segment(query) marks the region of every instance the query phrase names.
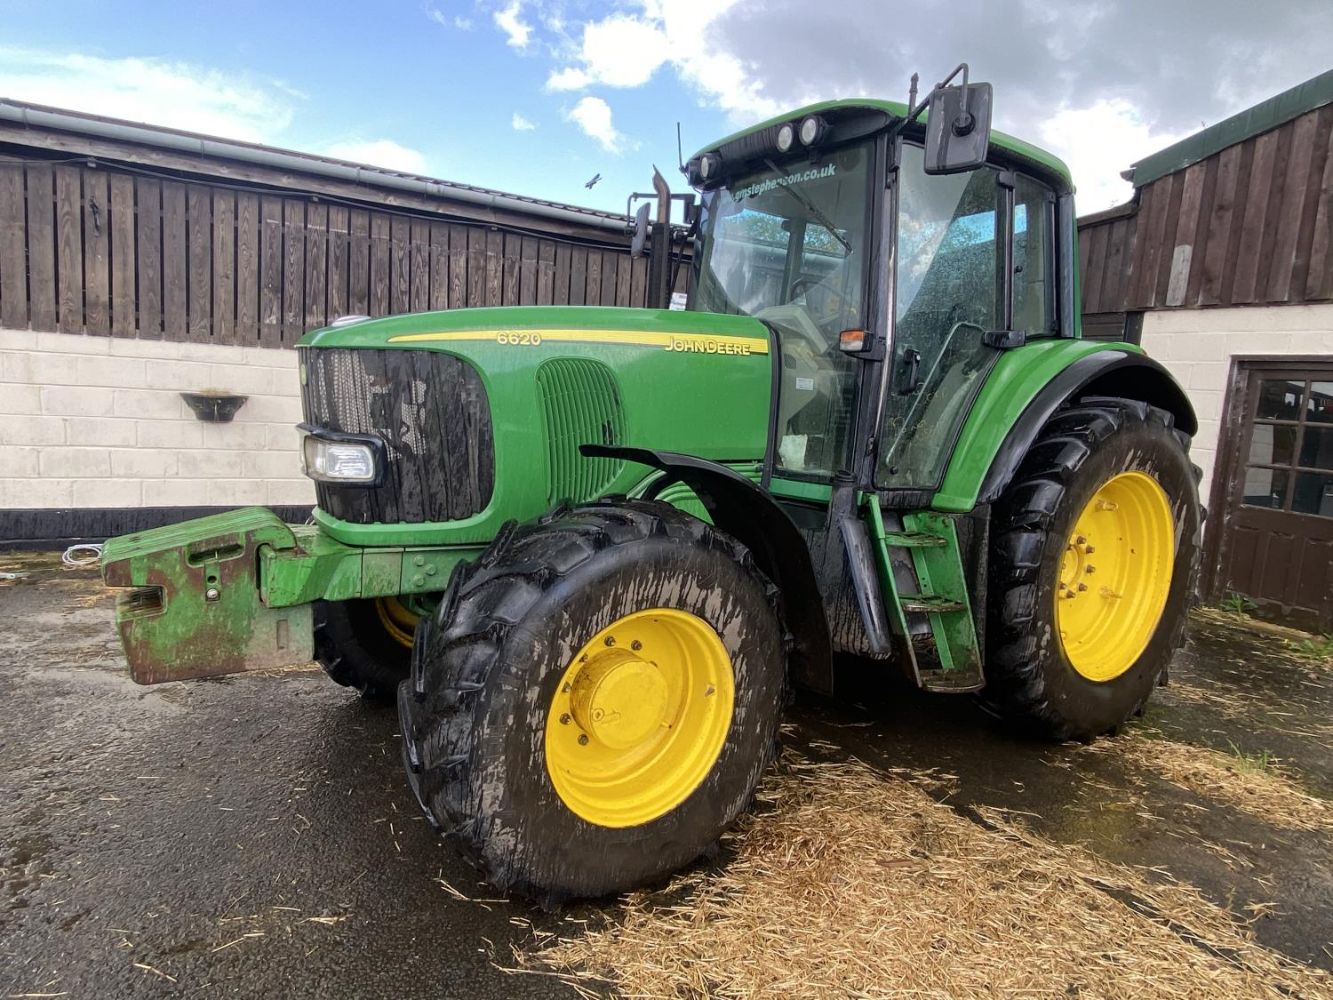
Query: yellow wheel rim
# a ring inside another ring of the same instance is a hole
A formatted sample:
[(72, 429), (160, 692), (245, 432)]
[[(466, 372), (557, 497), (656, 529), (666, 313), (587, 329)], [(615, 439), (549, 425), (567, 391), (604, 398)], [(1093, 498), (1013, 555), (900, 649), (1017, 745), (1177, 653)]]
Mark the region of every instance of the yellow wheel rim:
[(1078, 516), (1061, 560), (1055, 602), (1057, 627), (1066, 657), (1080, 676), (1103, 683), (1121, 675), (1135, 663), (1150, 641), (1164, 610), (1171, 582), (1174, 550), (1174, 520), (1167, 494), (1153, 477), (1133, 470), (1116, 475), (1100, 487)]
[(375, 598), (375, 608), (381, 624), (392, 638), (403, 646), (411, 648), (419, 616), (394, 597)]
[(657, 608), (626, 615), (598, 633), (578, 651), (562, 675), (551, 703), (545, 731), (545, 763), (554, 788), (566, 806), (584, 820), (605, 827), (621, 828), (647, 823), (680, 805), (702, 782), (716, 763), (730, 727), (735, 698), (732, 662), (717, 632), (705, 620), (682, 610)]

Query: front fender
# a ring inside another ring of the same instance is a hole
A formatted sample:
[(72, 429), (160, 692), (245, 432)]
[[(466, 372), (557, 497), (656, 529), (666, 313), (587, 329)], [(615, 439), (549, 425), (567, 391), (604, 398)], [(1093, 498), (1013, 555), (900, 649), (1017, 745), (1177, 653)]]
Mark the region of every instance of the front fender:
[(796, 661), (794, 679), (804, 687), (831, 694), (832, 650), (829, 628), (808, 547), (797, 528), (771, 497), (750, 480), (729, 467), (689, 455), (639, 448), (582, 445), (580, 451), (587, 457), (611, 457), (660, 469), (666, 474), (650, 486), (644, 497), (652, 500), (674, 481), (684, 483), (698, 496), (714, 525), (747, 546), (756, 563), (782, 591), (785, 622), (792, 634)]
[(1059, 407), (1080, 396), (1101, 395), (1141, 400), (1171, 412), (1179, 429), (1192, 436), (1197, 430), (1197, 420), (1187, 396), (1171, 374), (1159, 363), (1143, 354), (1140, 347), (1125, 343), (1072, 340), (1043, 340), (1007, 353), (994, 368), (968, 416), (940, 488), (930, 504), (937, 510), (959, 513), (971, 511), (976, 505), (993, 502), (1003, 492), (1044, 424)]

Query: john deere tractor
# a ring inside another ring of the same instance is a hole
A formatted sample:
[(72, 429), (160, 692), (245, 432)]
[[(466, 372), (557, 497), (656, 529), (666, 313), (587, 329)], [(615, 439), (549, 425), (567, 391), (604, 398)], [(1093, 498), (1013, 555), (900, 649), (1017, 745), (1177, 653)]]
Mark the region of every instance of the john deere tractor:
[[(990, 129), (991, 88), (962, 77), (907, 105), (866, 99), (819, 103), (708, 145), (683, 167), (700, 200), (690, 216), (690, 290), (684, 310), (553, 307), (479, 309), (341, 320), (301, 340), (302, 454), (319, 499), (310, 525), (290, 525), (258, 507), (110, 540), (103, 551), (106, 583), (125, 589), (117, 621), (134, 679), (147, 683), (317, 659), (335, 681), (375, 698), (397, 698), (407, 777), (426, 815), (502, 888), (552, 899), (601, 895), (652, 882), (704, 853), (747, 805), (773, 754), (781, 715), (793, 686), (834, 693), (834, 654), (852, 655), (934, 692), (971, 693), (1013, 726), (1061, 741), (1112, 733), (1143, 707), (1181, 641), (1195, 579), (1201, 513), (1188, 449), (1196, 418), (1174, 379), (1135, 345), (1081, 340), (1074, 200), (1066, 166), (1038, 148)], [(662, 305), (666, 254), (653, 252)]]

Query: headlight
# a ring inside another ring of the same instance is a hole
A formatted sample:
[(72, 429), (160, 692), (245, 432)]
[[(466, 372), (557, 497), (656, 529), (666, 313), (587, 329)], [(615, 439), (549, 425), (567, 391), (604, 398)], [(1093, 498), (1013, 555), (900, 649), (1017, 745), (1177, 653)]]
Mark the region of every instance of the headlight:
[(378, 475), (376, 464), (376, 450), (368, 443), (329, 440), (308, 435), (303, 438), (302, 452), (304, 472), (308, 477), (321, 482), (368, 485), (376, 483)]
[(813, 145), (822, 138), (826, 130), (826, 125), (823, 119), (816, 115), (811, 115), (802, 120), (800, 125), (799, 136), (802, 143), (807, 146)]
[(779, 128), (776, 138), (776, 146), (779, 151), (785, 153), (791, 149), (795, 140), (795, 129), (791, 123), (786, 123)]
[(706, 153), (700, 158), (699, 167), (700, 176), (706, 182), (711, 180), (719, 173), (721, 166), (721, 159), (717, 154), (711, 153)]

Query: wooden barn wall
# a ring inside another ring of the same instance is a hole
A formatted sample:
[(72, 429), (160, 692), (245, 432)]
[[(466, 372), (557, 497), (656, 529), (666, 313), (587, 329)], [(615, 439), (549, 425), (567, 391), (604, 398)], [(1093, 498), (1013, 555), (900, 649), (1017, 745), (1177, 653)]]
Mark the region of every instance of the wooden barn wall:
[(1104, 213), (1080, 224), (1081, 300), (1085, 315), (1154, 309), (1322, 302), (1333, 298), (1333, 111), (1333, 104), (1310, 112), (1139, 189), (1137, 210), (1126, 214)]
[(649, 260), (631, 260), (627, 246), (616, 246), (614, 232), (598, 244), (567, 236), (530, 235), (476, 222), (338, 203), (302, 194), (148, 176), (107, 167), (0, 159), (0, 326), (93, 335), (278, 347), (293, 344), (304, 332), (345, 314), (381, 315), (469, 306), (560, 304), (644, 306)]

